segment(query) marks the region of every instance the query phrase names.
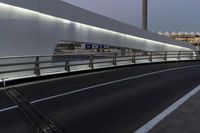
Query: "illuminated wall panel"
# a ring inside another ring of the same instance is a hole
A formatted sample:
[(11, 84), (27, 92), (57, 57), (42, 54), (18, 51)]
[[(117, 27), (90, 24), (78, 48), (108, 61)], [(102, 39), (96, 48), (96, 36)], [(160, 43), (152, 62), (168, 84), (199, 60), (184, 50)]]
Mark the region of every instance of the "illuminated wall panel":
[[(142, 31), (134, 27), (100, 16), (62, 2), (58, 0), (37, 0), (12, 0), (16, 2), (13, 2), (4, 0), (0, 0), (0, 30), (1, 28), (0, 37), (0, 56), (13, 55), (19, 55), (42, 54), (52, 54), (57, 43), (62, 40), (67, 40), (76, 41), (97, 43), (102, 44), (106, 44), (114, 46), (132, 48), (149, 51), (169, 51), (190, 50), (196, 48), (188, 44), (163, 37), (147, 32)], [(77, 20), (77, 16), (75, 15), (80, 15), (81, 13), (87, 15), (79, 18), (78, 22), (72, 21), (66, 18), (64, 14), (67, 14), (68, 18), (73, 17)], [(86, 21), (88, 18), (87, 24), (81, 23)], [(1, 3), (5, 1), (9, 4)], [(97, 21), (95, 25), (95, 17)], [(110, 28), (104, 29), (109, 26)], [(116, 30), (110, 30), (116, 28)], [(90, 23), (92, 25), (87, 25)], [(63, 8), (68, 7), (70, 8)]]

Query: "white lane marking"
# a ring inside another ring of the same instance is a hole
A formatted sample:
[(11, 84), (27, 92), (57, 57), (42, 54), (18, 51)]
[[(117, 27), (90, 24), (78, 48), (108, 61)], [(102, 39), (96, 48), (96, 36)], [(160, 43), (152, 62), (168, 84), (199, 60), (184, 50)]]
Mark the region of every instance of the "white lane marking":
[(140, 128), (133, 133), (146, 133), (150, 131), (152, 129), (160, 122), (171, 113), (174, 111), (184, 103), (195, 94), (200, 91), (200, 85), (199, 85), (187, 94), (181, 98), (176, 102), (170, 106), (165, 110), (158, 115), (154, 118), (148, 122)]
[(3, 108), (5, 109), (0, 109), (0, 113), (10, 110), (17, 108), (19, 106), (11, 106), (13, 107)]
[(173, 68), (159, 71), (148, 73), (140, 75), (130, 77), (122, 79), (117, 80), (104, 83), (96, 85), (95, 85), (88, 87), (72, 91), (61, 94), (56, 95), (44, 98), (39, 99), (31, 102), (32, 103), (36, 103), (52, 99), (68, 95), (84, 91), (89, 90), (95, 88), (104, 86), (116, 83), (129, 80), (143, 77), (156, 74), (166, 72), (177, 70), (184, 69), (188, 68), (199, 67), (200, 65), (191, 65), (193, 66), (181, 67)]

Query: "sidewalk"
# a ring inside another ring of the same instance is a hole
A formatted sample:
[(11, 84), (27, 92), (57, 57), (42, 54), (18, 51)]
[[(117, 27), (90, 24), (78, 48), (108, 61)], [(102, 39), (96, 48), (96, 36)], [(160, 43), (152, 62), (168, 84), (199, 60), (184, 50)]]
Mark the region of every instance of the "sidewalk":
[(200, 133), (200, 92), (198, 92), (177, 109), (169, 115), (163, 120), (155, 127), (151, 130), (150, 131), (149, 133)]

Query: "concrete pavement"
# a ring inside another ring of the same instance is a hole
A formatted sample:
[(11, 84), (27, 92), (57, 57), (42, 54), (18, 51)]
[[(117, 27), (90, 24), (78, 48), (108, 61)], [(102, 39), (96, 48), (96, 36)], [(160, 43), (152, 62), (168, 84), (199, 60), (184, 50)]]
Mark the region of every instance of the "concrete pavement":
[(155, 127), (149, 132), (152, 133), (200, 133), (200, 92), (199, 92), (193, 96), (177, 109), (168, 116), (163, 120)]

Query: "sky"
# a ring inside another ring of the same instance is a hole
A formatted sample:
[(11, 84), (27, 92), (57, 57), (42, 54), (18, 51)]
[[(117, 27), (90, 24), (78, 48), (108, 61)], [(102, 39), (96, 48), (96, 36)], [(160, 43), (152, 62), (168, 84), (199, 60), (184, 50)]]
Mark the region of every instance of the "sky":
[[(200, 0), (148, 0), (149, 4), (149, 21), (148, 19), (149, 30), (152, 31), (158, 32), (159, 31), (170, 31), (168, 32), (176, 31), (176, 32), (180, 31), (195, 32), (200, 31)], [(106, 16), (135, 26), (141, 28), (141, 22), (142, 0), (63, 0), (69, 3), (73, 4), (86, 9), (97, 13)]]

